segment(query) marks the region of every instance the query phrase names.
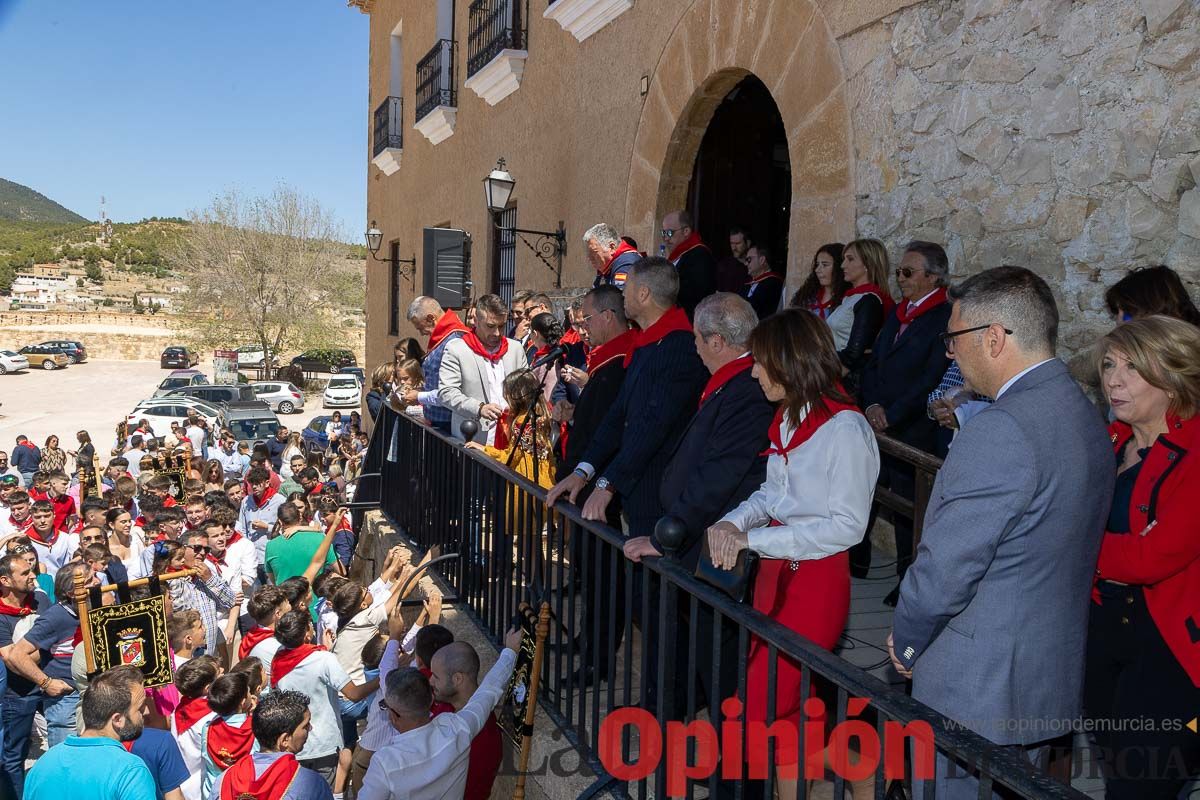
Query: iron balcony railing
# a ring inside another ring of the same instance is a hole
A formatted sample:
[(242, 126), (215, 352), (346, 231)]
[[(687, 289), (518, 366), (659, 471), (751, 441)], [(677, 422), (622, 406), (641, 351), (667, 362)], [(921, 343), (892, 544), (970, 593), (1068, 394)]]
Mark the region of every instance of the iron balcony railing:
[[(583, 796), (692, 797), (697, 786), (707, 786), (709, 796), (742, 797), (752, 779), (772, 797), (775, 771), (750, 775), (755, 758), (775, 766), (777, 725), (757, 740), (744, 720), (725, 716), (735, 695), (745, 704), (749, 645), (754, 637), (766, 646), (769, 669), (765, 690), (768, 727), (773, 721), (780, 658), (793, 660), (800, 668), (799, 695), (823, 700), (827, 722), (809, 720), (807, 702), (801, 708), (791, 743), (806, 769), (841, 763), (832, 776), (834, 797), (843, 797), (845, 764), (867, 763), (875, 798), (935, 798), (933, 781), (912, 785), (913, 769), (932, 770), (934, 751), (980, 775), (980, 798), (1003, 786), (1022, 799), (1085, 800), (1086, 796), (1038, 771), (1011, 748), (997, 746), (764, 615), (697, 580), (672, 553), (636, 564), (623, 556), (624, 534), (610, 526), (584, 520), (575, 506), (562, 502), (548, 509), (544, 491), (500, 463), (384, 405), (379, 414), (362, 471), (373, 475), (355, 497), (354, 507), (378, 506), (402, 535), (420, 548), (460, 554), (441, 575), (459, 603), (496, 644), (523, 602), (551, 604), (552, 619), (538, 705), (583, 755), (583, 771), (593, 783)], [(843, 743), (857, 736), (873, 740), (840, 755), (823, 747), (841, 732)], [(681, 742), (679, 723), (705, 727), (714, 738)], [(641, 726), (605, 726), (610, 716), (615, 720), (641, 718)], [(796, 796), (806, 798), (809, 786), (801, 778)], [(822, 744), (805, 741), (816, 734)]]
[(374, 110), (373, 129), (373, 146), (372, 157), (378, 156), (384, 149), (403, 149), (403, 101), (401, 97), (389, 96)]
[(456, 106), (456, 94), (454, 66), (457, 49), (454, 40), (440, 39), (433, 47), (417, 64), (416, 91), (416, 109), (415, 118), (418, 122), (439, 106)]
[(527, 50), (527, 36), (528, 0), (474, 0), (469, 7), (469, 27), (467, 76), (471, 77), (482, 69), (505, 49)]

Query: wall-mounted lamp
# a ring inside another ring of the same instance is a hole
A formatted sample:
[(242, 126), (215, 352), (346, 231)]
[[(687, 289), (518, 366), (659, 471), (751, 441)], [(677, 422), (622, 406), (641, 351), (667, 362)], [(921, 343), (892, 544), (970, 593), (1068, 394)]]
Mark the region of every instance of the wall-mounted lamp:
[[(516, 180), (506, 169), (505, 159), (500, 158), (495, 169), (484, 179), (485, 197), (487, 208), (493, 219), (493, 224), (498, 230), (513, 234), (522, 240), (546, 266), (556, 272), (556, 288), (561, 288), (563, 258), (566, 250), (566, 233), (563, 221), (559, 221), (558, 229), (553, 232), (503, 227), (498, 222), (498, 217), (507, 207), (515, 186)], [(526, 239), (524, 234), (538, 237), (535, 244)], [(556, 257), (556, 264), (549, 263), (548, 256)]]
[(392, 264), (394, 268), (402, 264), (410, 265), (409, 271), (402, 270), (398, 273), (409, 280), (411, 286), (415, 287), (415, 252), (411, 259), (387, 258), (381, 259), (376, 256), (382, 244), (383, 235), (382, 231), (378, 229), (376, 221), (372, 220), (370, 227), (365, 234), (368, 249), (373, 259), (380, 262)]

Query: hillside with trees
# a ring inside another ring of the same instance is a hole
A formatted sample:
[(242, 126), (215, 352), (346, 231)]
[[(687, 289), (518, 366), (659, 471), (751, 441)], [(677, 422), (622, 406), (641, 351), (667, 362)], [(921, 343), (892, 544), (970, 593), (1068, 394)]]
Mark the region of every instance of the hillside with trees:
[(15, 182), (0, 178), (0, 220), (8, 220), (25, 222), (74, 224), (85, 223), (86, 219), (30, 188)]

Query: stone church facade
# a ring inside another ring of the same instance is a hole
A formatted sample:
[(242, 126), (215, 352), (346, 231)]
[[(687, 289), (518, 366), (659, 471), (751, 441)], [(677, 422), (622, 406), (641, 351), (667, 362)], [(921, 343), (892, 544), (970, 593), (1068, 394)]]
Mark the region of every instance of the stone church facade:
[[(768, 211), (782, 215), (788, 286), (802, 283), (818, 245), (867, 235), (884, 239), (895, 259), (913, 237), (944, 244), (956, 277), (1006, 262), (1030, 266), (1050, 280), (1063, 310), (1062, 350), (1076, 357), (1110, 322), (1102, 303), (1104, 288), (1132, 268), (1165, 262), (1193, 285), (1200, 276), (1200, 8), (1196, 0), (597, 0), (421, 0), (350, 0), (371, 17), (370, 98), (375, 123), (368, 130), (368, 214), (399, 258), (417, 257), (415, 280), (388, 264), (373, 261), (368, 271), (367, 364), (389, 359), (395, 338), (411, 334), (402, 309), (421, 290), (422, 228), (459, 227), (472, 235), (472, 277), (477, 293), (496, 289), (499, 237), (484, 202), (483, 179), (502, 156), (517, 182), (509, 225), (550, 231), (562, 220), (568, 239), (561, 280), (562, 292), (592, 283), (580, 235), (595, 222), (609, 221), (653, 251), (662, 215), (679, 208), (727, 208), (737, 198), (705, 197), (698, 154), (723, 145), (730, 159), (764, 157), (785, 180), (783, 204), (771, 193)], [(781, 125), (775, 154), (739, 153), (736, 135), (715, 146), (704, 142), (721, 108), (751, 76), (768, 90)], [(519, 288), (552, 289), (556, 273), (522, 242), (509, 240), (507, 276)], [(521, 33), (499, 44), (489, 33), (498, 12)], [(708, 227), (756, 222), (712, 214)]]

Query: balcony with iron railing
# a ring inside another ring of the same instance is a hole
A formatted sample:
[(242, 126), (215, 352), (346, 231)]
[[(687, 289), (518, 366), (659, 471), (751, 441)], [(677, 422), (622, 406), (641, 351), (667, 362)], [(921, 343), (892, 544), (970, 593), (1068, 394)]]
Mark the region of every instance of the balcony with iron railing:
[(581, 42), (597, 32), (633, 6), (633, 0), (549, 0), (543, 16), (559, 23), (563, 29), (575, 36)]
[(454, 70), (457, 51), (456, 41), (441, 38), (427, 54), (418, 61), (416, 72), (416, 92), (415, 127), (435, 145), (453, 134), (456, 119), (457, 99)]
[(372, 162), (386, 175), (391, 175), (399, 169), (403, 145), (403, 98), (389, 95), (374, 111), (373, 119)]
[(519, 88), (527, 57), (527, 36), (528, 0), (473, 0), (469, 8), (470, 32), (468, 42), (467, 80), (463, 84), (493, 106)]

